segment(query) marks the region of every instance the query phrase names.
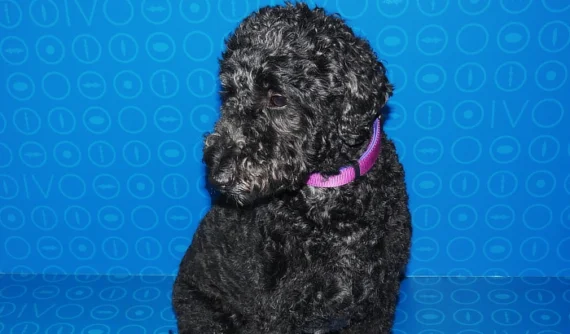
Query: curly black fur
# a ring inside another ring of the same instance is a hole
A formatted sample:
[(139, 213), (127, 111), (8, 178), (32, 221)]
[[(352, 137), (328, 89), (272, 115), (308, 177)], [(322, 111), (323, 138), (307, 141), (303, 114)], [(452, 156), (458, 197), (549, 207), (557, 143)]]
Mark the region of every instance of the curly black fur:
[(310, 173), (317, 171), (331, 176), (361, 156), (370, 140), (372, 124), (393, 92), (384, 68), (367, 41), (357, 37), (340, 17), (303, 4), (287, 4), (283, 6), (264, 7), (246, 18), (227, 41), (220, 63), (221, 99), (221, 117), (205, 140), (204, 157), (209, 180), (221, 193), (195, 233), (192, 244), (182, 260), (173, 290), (173, 304), (180, 334), (233, 333), (352, 333), (359, 334), (390, 333), (400, 285), (400, 276), (409, 259), (411, 227), (404, 173), (392, 141), (383, 134), (381, 155), (372, 170), (354, 182), (338, 188), (313, 188), (305, 184)]

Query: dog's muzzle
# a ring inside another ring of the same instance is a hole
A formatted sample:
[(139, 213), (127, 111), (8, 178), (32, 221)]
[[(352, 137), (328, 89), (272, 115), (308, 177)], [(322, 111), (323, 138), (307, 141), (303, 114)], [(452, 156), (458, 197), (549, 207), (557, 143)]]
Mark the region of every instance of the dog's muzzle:
[(208, 171), (209, 181), (211, 185), (222, 190), (226, 190), (230, 186), (233, 181), (232, 176), (230, 162), (228, 157), (222, 157), (220, 161), (215, 163), (215, 166), (211, 166)]

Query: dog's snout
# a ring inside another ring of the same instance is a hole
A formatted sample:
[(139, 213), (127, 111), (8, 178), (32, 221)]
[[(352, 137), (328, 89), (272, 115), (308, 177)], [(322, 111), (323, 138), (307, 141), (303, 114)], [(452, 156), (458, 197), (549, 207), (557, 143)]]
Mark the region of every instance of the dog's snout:
[(218, 146), (226, 148), (230, 147), (235, 148), (243, 149), (246, 143), (246, 139), (243, 133), (243, 126), (242, 121), (233, 117), (227, 117), (219, 120), (215, 131), (206, 136), (205, 141), (206, 146)]
[(233, 155), (231, 150), (226, 150), (219, 151), (217, 156), (208, 167), (209, 167), (209, 175), (210, 183), (219, 189), (223, 189), (227, 187), (231, 184), (232, 180), (232, 163), (231, 163)]
[(221, 190), (222, 190), (226, 189), (229, 185), (231, 181), (231, 179), (230, 174), (226, 171), (220, 171), (222, 172), (215, 173), (210, 176), (210, 183), (215, 187)]

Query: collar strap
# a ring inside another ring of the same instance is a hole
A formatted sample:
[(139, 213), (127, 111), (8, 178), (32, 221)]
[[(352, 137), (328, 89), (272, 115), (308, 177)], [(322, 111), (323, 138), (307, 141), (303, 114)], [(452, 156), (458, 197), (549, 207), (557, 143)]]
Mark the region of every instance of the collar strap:
[(340, 170), (340, 174), (326, 178), (319, 173), (312, 173), (307, 182), (308, 186), (327, 188), (343, 186), (353, 181), (359, 177), (367, 173), (373, 166), (379, 155), (381, 147), (381, 138), (380, 123), (379, 119), (375, 119), (373, 126), (373, 132), (372, 139), (363, 155), (354, 165), (342, 167)]

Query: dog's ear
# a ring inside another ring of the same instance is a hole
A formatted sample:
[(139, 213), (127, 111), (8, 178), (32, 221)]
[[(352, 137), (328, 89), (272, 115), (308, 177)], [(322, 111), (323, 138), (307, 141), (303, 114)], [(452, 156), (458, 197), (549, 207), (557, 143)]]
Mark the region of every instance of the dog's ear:
[(353, 146), (362, 144), (370, 135), (371, 128), (374, 120), (380, 116), (381, 110), (393, 93), (393, 88), (386, 75), (386, 70), (384, 66), (381, 62), (374, 60), (372, 66), (359, 66), (360, 62), (356, 60), (352, 63), (346, 62), (345, 74), (340, 76), (344, 78), (344, 98), (339, 111), (338, 133), (345, 144)]

